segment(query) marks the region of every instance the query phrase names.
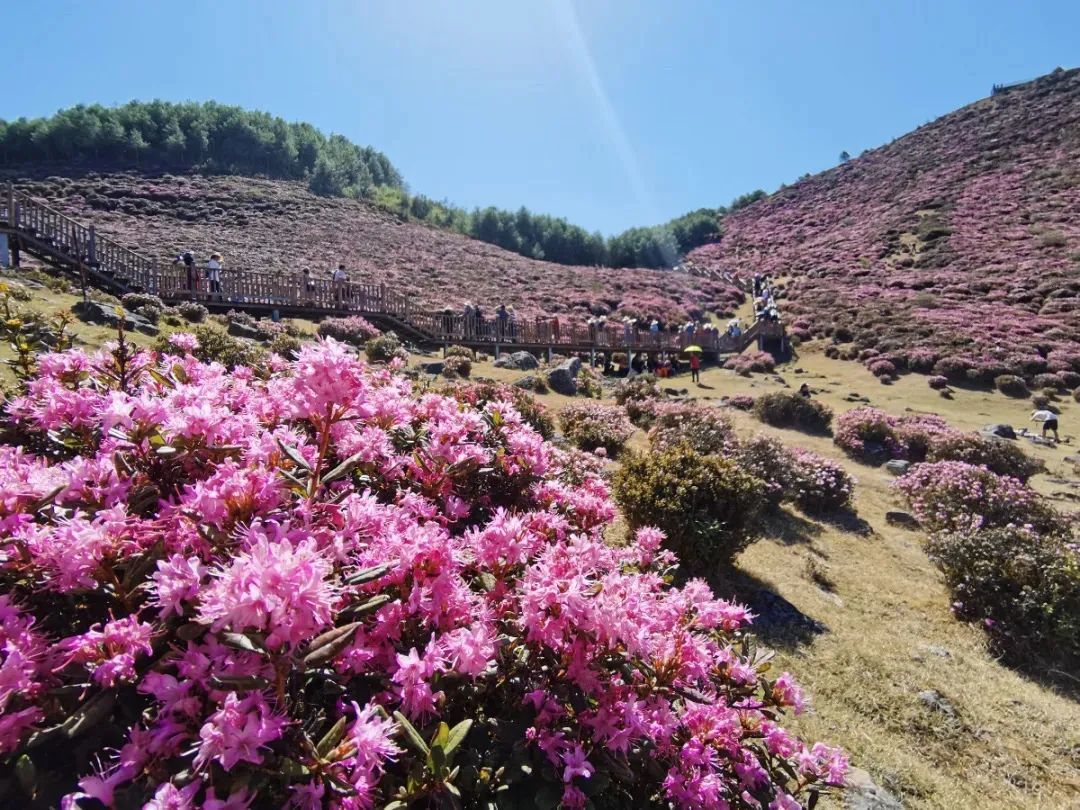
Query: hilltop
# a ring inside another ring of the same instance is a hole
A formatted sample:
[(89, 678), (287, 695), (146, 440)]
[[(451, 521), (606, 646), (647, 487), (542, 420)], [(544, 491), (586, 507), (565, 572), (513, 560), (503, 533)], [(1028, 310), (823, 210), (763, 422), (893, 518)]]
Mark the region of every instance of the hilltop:
[(1031, 82), (1002, 90), (821, 174), (807, 178), (725, 218), (723, 239), (691, 252), (689, 260), (706, 271), (766, 272), (789, 278), (787, 310), (797, 336), (831, 338), (839, 355), (871, 362), (884, 356), (899, 368), (944, 374), (953, 380), (986, 383), (1006, 371), (1028, 376), (1047, 371), (1080, 370), (1080, 70), (1059, 71)]

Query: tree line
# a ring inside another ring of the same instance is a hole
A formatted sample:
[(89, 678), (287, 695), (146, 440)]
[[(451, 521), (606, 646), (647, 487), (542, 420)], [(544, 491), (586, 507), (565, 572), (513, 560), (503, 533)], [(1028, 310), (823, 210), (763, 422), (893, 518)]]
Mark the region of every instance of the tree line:
[(687, 251), (720, 237), (721, 217), (766, 195), (760, 190), (737, 198), (730, 206), (695, 210), (661, 225), (630, 229), (609, 239), (555, 216), (534, 213), (523, 207), (514, 212), (492, 207), (471, 210), (409, 192), (400, 173), (380, 151), (356, 145), (341, 135), (326, 135), (308, 123), (291, 123), (270, 114), (212, 102), (132, 102), (121, 106), (79, 105), (60, 111), (48, 118), (0, 120), (0, 160), (5, 164), (63, 163), (110, 167), (155, 167), (304, 180), (315, 195), (363, 198), (399, 216), (467, 235), (528, 257), (565, 264), (657, 268), (674, 266)]

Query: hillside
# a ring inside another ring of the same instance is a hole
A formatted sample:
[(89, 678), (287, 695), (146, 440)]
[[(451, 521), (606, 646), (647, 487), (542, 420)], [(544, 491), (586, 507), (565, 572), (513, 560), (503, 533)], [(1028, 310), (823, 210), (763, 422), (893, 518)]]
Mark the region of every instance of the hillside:
[(316, 275), (325, 274), (344, 261), (353, 278), (385, 283), (414, 296), (422, 306), (459, 308), (470, 300), (491, 309), (503, 301), (525, 315), (544, 313), (584, 319), (591, 313), (657, 317), (673, 323), (706, 313), (721, 315), (731, 312), (743, 298), (742, 292), (724, 281), (698, 278), (672, 271), (580, 267), (533, 260), (467, 237), (396, 217), (365, 201), (315, 196), (299, 181), (192, 175), (145, 176), (135, 173), (88, 174), (32, 180), (9, 174), (19, 185), (76, 218), (96, 224), (100, 232), (166, 262), (182, 250), (191, 249), (203, 260), (214, 250), (224, 254), (226, 268), (296, 272), (307, 266)]
[(799, 182), (725, 219), (723, 240), (690, 253), (693, 264), (710, 271), (766, 272), (791, 279), (787, 312), (798, 334), (855, 343), (839, 354), (868, 361), (875, 351), (903, 368), (947, 374), (955, 381), (987, 382), (1007, 370), (1027, 376), (1046, 371), (1080, 370), (1080, 70), (1061, 71), (978, 101), (835, 168)]

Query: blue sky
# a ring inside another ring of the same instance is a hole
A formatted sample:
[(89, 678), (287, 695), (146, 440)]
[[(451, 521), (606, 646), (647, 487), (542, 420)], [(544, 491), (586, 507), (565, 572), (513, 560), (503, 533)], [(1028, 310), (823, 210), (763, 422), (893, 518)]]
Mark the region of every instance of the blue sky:
[(843, 149), (855, 155), (988, 94), (992, 85), (1080, 65), (1080, 2), (1010, 2), (990, 0), (795, 2), (699, 0), (449, 0), (362, 2), (356, 0), (127, 2), (43, 1), (6, 4), (5, 66), (8, 71), (0, 118), (43, 115), (79, 102), (121, 103), (132, 99), (209, 100), (261, 109), (381, 148), (402, 171), (412, 190), (465, 205), (527, 206), (609, 234), (629, 226), (655, 223), (697, 207), (723, 204), (754, 187), (768, 190), (834, 164)]

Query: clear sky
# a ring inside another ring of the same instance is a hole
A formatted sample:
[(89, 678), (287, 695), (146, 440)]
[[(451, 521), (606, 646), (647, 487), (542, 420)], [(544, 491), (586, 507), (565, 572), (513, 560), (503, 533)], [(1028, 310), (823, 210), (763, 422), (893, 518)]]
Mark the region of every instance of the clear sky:
[(180, 0), (161, 2), (106, 0), (5, 0), (5, 82), (0, 117), (39, 116), (79, 102), (121, 103), (132, 99), (219, 100), (307, 122), (385, 151), (415, 191), (463, 205), (527, 206), (609, 234), (633, 225), (654, 224), (694, 208), (722, 204), (755, 187), (768, 190), (834, 164), (843, 149), (855, 155), (989, 93), (992, 84), (1032, 78), (1056, 68), (1080, 66), (1080, 1), (958, 0), (742, 0), (383, 0)]

